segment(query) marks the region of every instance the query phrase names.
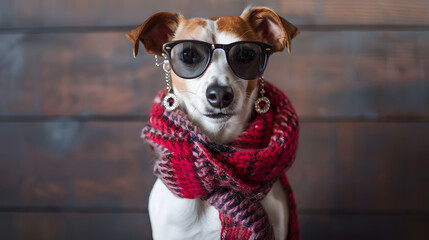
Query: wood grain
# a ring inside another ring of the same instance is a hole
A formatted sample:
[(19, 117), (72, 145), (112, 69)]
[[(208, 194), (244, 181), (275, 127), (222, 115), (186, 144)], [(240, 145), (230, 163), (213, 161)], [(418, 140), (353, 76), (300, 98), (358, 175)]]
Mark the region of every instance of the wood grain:
[(296, 195), (298, 207), (304, 209), (342, 210), (355, 212), (396, 210), (418, 212), (428, 212), (429, 208), (426, 204), (429, 200), (429, 192), (426, 185), (429, 180), (427, 157), (429, 153), (428, 145), (429, 139), (429, 123), (368, 123), (356, 122), (354, 123), (301, 123), (299, 148), (297, 158), (289, 173)]
[[(148, 195), (154, 181), (151, 164), (154, 157), (139, 137), (140, 130), (144, 123), (110, 122), (78, 122), (57, 120), (52, 122), (32, 123), (0, 123), (0, 146), (10, 146), (0, 151), (0, 207), (32, 206), (42, 208), (48, 206), (56, 207), (117, 209), (146, 209)], [(428, 180), (428, 165), (426, 160), (428, 155), (429, 123), (302, 123), (298, 157), (288, 174), (296, 195), (299, 210), (350, 211), (378, 211), (391, 212), (406, 211), (410, 212), (428, 211), (429, 194), (426, 184)]]
[(30, 2), (21, 0), (12, 0), (0, 2), (0, 28), (23, 27), (81, 26), (101, 26), (138, 25), (155, 13), (160, 11), (179, 12), (188, 17), (198, 16), (203, 17), (211, 17), (235, 15), (239, 15), (247, 5), (267, 6), (275, 10), (282, 16), (296, 24), (323, 25), (373, 25), (377, 24), (384, 25), (429, 25), (429, 5), (426, 0), (412, 0), (408, 1), (394, 0), (364, 0), (360, 1), (344, 0), (313, 0), (309, 1), (291, 0), (264, 0), (260, 1), (252, 0), (229, 1), (225, 0), (215, 0), (199, 1), (181, 0), (177, 1), (169, 0), (160, 0), (153, 2), (130, 0), (125, 0), (120, 2), (96, 0), (90, 2), (81, 0), (68, 1), (52, 0), (54, 1), (36, 0)]
[(153, 57), (143, 53), (133, 60), (130, 42), (124, 36), (126, 30), (141, 23), (154, 13), (161, 11), (180, 12), (187, 17), (213, 17), (239, 14), (247, 5), (266, 5), (304, 30), (292, 43), (292, 54), (275, 54), (271, 58), (264, 78), (283, 90), (292, 101), (301, 119), (300, 140), (297, 160), (288, 173), (297, 201), (302, 239), (423, 239), (429, 235), (429, 192), (427, 188), (429, 166), (427, 162), (429, 137), (429, 7), (427, 0), (306, 0), (213, 0), (201, 1), (179, 0), (138, 1), (134, 0), (112, 1), (7, 0), (0, 3), (0, 239), (152, 239), (147, 209), (149, 192), (155, 179), (152, 173), (154, 155), (138, 136), (148, 116), (152, 100), (158, 90), (164, 88), (163, 72), (155, 67)]
[(153, 56), (144, 55), (136, 59), (132, 57), (131, 43), (126, 39), (123, 33), (93, 33), (88, 34), (55, 34), (33, 35), (7, 35), (2, 38), (3, 46), (1, 53), (5, 56), (1, 61), (0, 96), (2, 104), (1, 109), (2, 115), (67, 115), (78, 115), (85, 116), (96, 114), (140, 115), (148, 112), (151, 107), (152, 100), (157, 90), (165, 87), (161, 69), (155, 68)]
[[(304, 32), (293, 41), (292, 54), (278, 53), (271, 58), (265, 75), (266, 79), (278, 86), (287, 93), (301, 117), (329, 118), (336, 117), (343, 117), (379, 119), (389, 117), (414, 117), (425, 118), (429, 117), (429, 33), (422, 31), (398, 32), (347, 31), (343, 32)], [(0, 61), (0, 117), (19, 116), (70, 116), (75, 115), (83, 117), (120, 115), (125, 116), (147, 116), (151, 107), (151, 102), (157, 91), (165, 87), (162, 70), (155, 67), (153, 57), (144, 53), (133, 60), (131, 50), (131, 43), (124, 37), (124, 33), (106, 33), (62, 34), (8, 34), (1, 37), (0, 53), (3, 57)]]
[(429, 233), (427, 216), (405, 216), (373, 215), (369, 216), (365, 215), (299, 215), (300, 226), (302, 239), (343, 239), (354, 240), (369, 239), (373, 240), (382, 239), (393, 239), (397, 240), (408, 239), (418, 239), (425, 238)]
[(281, 88), (290, 97), (300, 117), (361, 117), (375, 119), (392, 116), (403, 117), (412, 116), (429, 117), (429, 100), (428, 96), (429, 84), (429, 35), (425, 32), (372, 32), (360, 31), (358, 32), (320, 32), (304, 33), (297, 37), (292, 46), (292, 54), (277, 54), (270, 59), (265, 76)]
[(23, 206), (44, 207), (49, 206), (60, 207), (113, 208), (118, 209), (130, 207), (134, 209), (147, 209), (147, 203), (149, 192), (155, 180), (152, 171), (152, 164), (155, 157), (140, 138), (140, 131), (145, 123), (98, 123), (85, 123), (60, 119), (41, 123), (20, 123), (0, 124), (0, 146), (4, 146), (0, 152), (0, 206)]
[[(58, 239), (116, 239), (132, 240), (137, 239), (152, 239), (150, 225), (147, 214), (87, 214), (65, 213), (0, 213), (0, 236), (5, 239), (39, 239), (43, 240)], [(390, 239), (394, 240), (398, 239), (419, 239), (429, 234), (427, 217), (421, 216), (397, 216), (375, 215), (368, 216), (364, 215), (351, 216), (349, 215), (326, 215), (300, 214), (300, 228), (303, 239), (348, 239), (352, 240), (369, 239)]]
[(148, 214), (132, 214), (134, 213), (120, 214), (99, 213), (91, 214), (69, 213), (0, 213), (0, 237), (3, 239), (15, 239), (20, 240), (29, 239), (33, 240), (84, 239), (98, 239), (113, 240), (122, 239), (126, 240), (137, 239), (152, 239), (149, 219)]

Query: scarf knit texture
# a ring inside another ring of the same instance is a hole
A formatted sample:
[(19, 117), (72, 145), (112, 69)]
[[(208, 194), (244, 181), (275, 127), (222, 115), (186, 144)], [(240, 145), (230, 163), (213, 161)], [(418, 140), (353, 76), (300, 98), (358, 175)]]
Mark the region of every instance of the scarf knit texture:
[(148, 124), (142, 129), (142, 138), (148, 141), (159, 154), (160, 158), (155, 161), (154, 172), (163, 182), (173, 194), (181, 198), (193, 199), (198, 198), (205, 200), (219, 211), (219, 215), (222, 226), (220, 239), (234, 240), (261, 239), (265, 240), (274, 239), (273, 229), (266, 212), (260, 202), (266, 195), (276, 181), (280, 180), (284, 188), (288, 199), (289, 215), (289, 226), (288, 235), (283, 239), (294, 240), (300, 240), (296, 205), (293, 194), (285, 173), (291, 166), (295, 158), (298, 138), (298, 120), (295, 111), (287, 98), (281, 91), (270, 84), (265, 83), (266, 95), (270, 100), (271, 104), (270, 110), (264, 114), (254, 113), (248, 128), (229, 145), (221, 145), (212, 141), (193, 124), (182, 110), (178, 109), (170, 112), (166, 111), (161, 102), (167, 91), (161, 91), (155, 99)]

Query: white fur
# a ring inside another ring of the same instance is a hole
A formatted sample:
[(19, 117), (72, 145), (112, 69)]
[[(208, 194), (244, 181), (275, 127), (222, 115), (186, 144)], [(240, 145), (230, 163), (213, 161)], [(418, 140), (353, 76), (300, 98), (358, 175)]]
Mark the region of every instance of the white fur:
[[(226, 62), (225, 52), (218, 48), (214, 53), (211, 64), (204, 74), (197, 79), (186, 80), (186, 91), (181, 92), (174, 88), (175, 93), (179, 100), (181, 108), (186, 111), (190, 120), (198, 126), (214, 141), (225, 144), (230, 142), (240, 134), (247, 126), (258, 91), (254, 90), (250, 97), (246, 98), (246, 90), (248, 81), (242, 80), (235, 76)], [(149, 210), (154, 240), (194, 239), (220, 239), (221, 225), (218, 211), (201, 199), (182, 199), (173, 195), (162, 182), (158, 179), (154, 185), (149, 200)], [(273, 225), (276, 239), (284, 239), (288, 231), (288, 214), (287, 197), (281, 184), (278, 180), (266, 197), (262, 200), (262, 204), (267, 212), (270, 220)], [(231, 87), (234, 93), (234, 100), (231, 105), (222, 111), (232, 112), (236, 114), (226, 121), (214, 120), (203, 115), (211, 107), (206, 99), (206, 88), (213, 82)], [(235, 35), (218, 32), (216, 28), (216, 21), (208, 20), (206, 28), (198, 33), (192, 33), (190, 38), (212, 43), (214, 35), (216, 43), (226, 44), (241, 40)], [(183, 31), (182, 26), (179, 25), (177, 32)], [(172, 72), (173, 79), (179, 77)]]
[[(211, 240), (220, 239), (221, 225), (218, 210), (199, 199), (185, 199), (179, 198), (172, 194), (162, 182), (160, 179), (157, 179), (150, 194), (149, 203), (149, 212), (154, 240), (192, 240)], [(284, 239), (288, 231), (288, 222), (289, 210), (287, 206), (287, 198), (281, 183), (277, 181), (268, 194), (261, 202), (268, 214), (271, 222), (274, 228), (275, 239)]]

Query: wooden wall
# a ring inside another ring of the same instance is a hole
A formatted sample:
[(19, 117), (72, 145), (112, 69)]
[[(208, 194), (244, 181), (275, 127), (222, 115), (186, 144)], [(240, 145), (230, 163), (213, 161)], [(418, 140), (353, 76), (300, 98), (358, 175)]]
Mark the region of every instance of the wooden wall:
[(288, 174), (296, 194), (303, 239), (422, 239), (429, 234), (429, 167), (429, 2), (425, 0), (279, 0), (245, 1), (210, 0), (206, 1), (174, 0), (141, 1), (133, 0), (113, 1), (7, 0), (0, 3), (0, 239), (152, 239), (147, 210), (147, 198), (154, 179), (151, 167), (153, 155), (139, 137), (140, 130), (147, 120), (152, 98), (163, 85), (163, 72), (154, 66), (154, 58), (143, 53), (135, 60), (132, 56), (131, 44), (124, 36), (125, 32), (159, 11), (182, 12), (186, 17), (237, 15), (249, 4), (269, 6), (303, 30), (292, 44), (292, 54), (282, 53), (271, 58), (266, 74), (267, 79), (285, 91), (292, 101), (300, 117), (301, 125), (299, 152), (295, 164)]

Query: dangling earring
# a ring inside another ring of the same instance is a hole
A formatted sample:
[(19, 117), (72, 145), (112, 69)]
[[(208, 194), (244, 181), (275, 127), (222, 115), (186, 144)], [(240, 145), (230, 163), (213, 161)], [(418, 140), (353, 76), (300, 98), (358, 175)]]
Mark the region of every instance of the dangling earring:
[(260, 97), (255, 101), (255, 105), (254, 106), (257, 113), (262, 114), (267, 113), (270, 108), (270, 100), (266, 97), (264, 96), (265, 92), (264, 80), (261, 76), (259, 83), (260, 83), (260, 93), (261, 97)]
[(163, 100), (163, 105), (166, 109), (168, 111), (172, 111), (176, 109), (179, 105), (178, 99), (174, 93), (172, 88), (170, 84), (171, 68), (169, 62), (165, 53), (161, 53), (164, 58), (164, 59), (163, 63), (158, 63), (158, 57), (159, 56), (155, 55), (155, 61), (156, 66), (161, 66), (161, 64), (162, 64), (164, 72), (165, 72), (166, 87), (167, 93)]

